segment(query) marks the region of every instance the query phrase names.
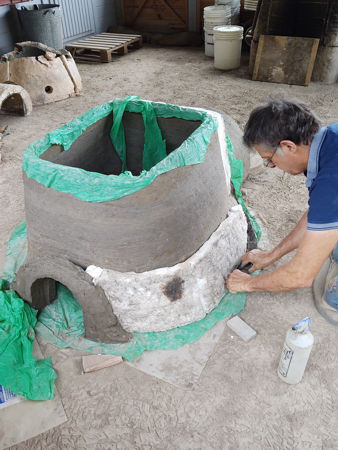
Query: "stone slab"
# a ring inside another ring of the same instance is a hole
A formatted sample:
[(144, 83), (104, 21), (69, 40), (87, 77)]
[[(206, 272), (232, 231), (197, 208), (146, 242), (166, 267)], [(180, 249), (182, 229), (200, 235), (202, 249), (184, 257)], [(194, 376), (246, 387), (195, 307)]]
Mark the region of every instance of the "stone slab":
[(245, 253), (247, 240), (247, 222), (241, 206), (236, 205), (229, 211), (229, 215), (198, 251), (185, 261), (174, 266), (161, 268), (141, 273), (131, 272), (121, 272), (105, 269), (98, 271), (96, 266), (87, 267), (87, 273), (93, 277), (93, 283), (103, 288), (107, 297), (111, 303), (114, 311), (124, 329), (131, 332), (141, 332), (164, 331), (191, 323), (200, 320), (216, 307), (226, 292), (224, 281), (235, 265), (239, 263), (241, 256)]
[(190, 388), (199, 380), (200, 376), (210, 357), (213, 353), (218, 341), (224, 330), (227, 318), (215, 324), (213, 328), (206, 332), (199, 340), (192, 344), (185, 345), (175, 350), (160, 350), (142, 353), (142, 356), (135, 361), (125, 363), (145, 373), (158, 378), (177, 387)]

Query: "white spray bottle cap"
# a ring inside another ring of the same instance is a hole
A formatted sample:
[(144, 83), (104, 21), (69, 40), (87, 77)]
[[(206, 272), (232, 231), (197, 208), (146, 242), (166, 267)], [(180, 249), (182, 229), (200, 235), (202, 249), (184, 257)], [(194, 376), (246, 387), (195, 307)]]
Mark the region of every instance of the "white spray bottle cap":
[(309, 327), (311, 322), (311, 318), (307, 317), (302, 320), (296, 323), (292, 328), (292, 330), (296, 331), (298, 333), (303, 333), (309, 331)]

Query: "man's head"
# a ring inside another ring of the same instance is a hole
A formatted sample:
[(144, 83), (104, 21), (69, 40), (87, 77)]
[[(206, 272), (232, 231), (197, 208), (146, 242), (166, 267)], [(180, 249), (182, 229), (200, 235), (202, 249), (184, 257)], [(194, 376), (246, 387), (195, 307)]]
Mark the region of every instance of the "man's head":
[(292, 174), (298, 174), (306, 171), (309, 154), (309, 150), (314, 134), (320, 129), (320, 122), (318, 119), (305, 104), (299, 102), (282, 99), (276, 99), (254, 109), (251, 113), (248, 121), (245, 126), (243, 139), (245, 144), (249, 147), (254, 147), (271, 168), (277, 166), (281, 169)]

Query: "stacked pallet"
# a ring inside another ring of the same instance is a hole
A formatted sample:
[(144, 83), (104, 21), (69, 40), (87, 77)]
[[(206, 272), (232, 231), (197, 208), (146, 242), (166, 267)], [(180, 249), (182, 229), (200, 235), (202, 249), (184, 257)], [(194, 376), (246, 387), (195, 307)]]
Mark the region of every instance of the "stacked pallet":
[(66, 49), (69, 50), (73, 57), (78, 62), (112, 62), (112, 54), (124, 55), (128, 52), (130, 48), (140, 48), (142, 45), (142, 36), (135, 34), (100, 33), (102, 34), (93, 35), (71, 43), (66, 46)]

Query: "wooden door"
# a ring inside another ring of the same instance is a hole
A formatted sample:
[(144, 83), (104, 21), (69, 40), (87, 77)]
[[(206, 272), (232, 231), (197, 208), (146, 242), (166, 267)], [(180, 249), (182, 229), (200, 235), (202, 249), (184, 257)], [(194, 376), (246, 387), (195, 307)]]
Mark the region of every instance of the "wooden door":
[(196, 13), (197, 27), (197, 31), (203, 31), (203, 18), (204, 8), (208, 6), (212, 6), (216, 3), (215, 2), (214, 0), (197, 0), (196, 3)]
[(141, 31), (167, 32), (172, 31), (187, 31), (189, 26), (188, 7), (188, 0), (123, 0), (123, 9), (125, 25)]

